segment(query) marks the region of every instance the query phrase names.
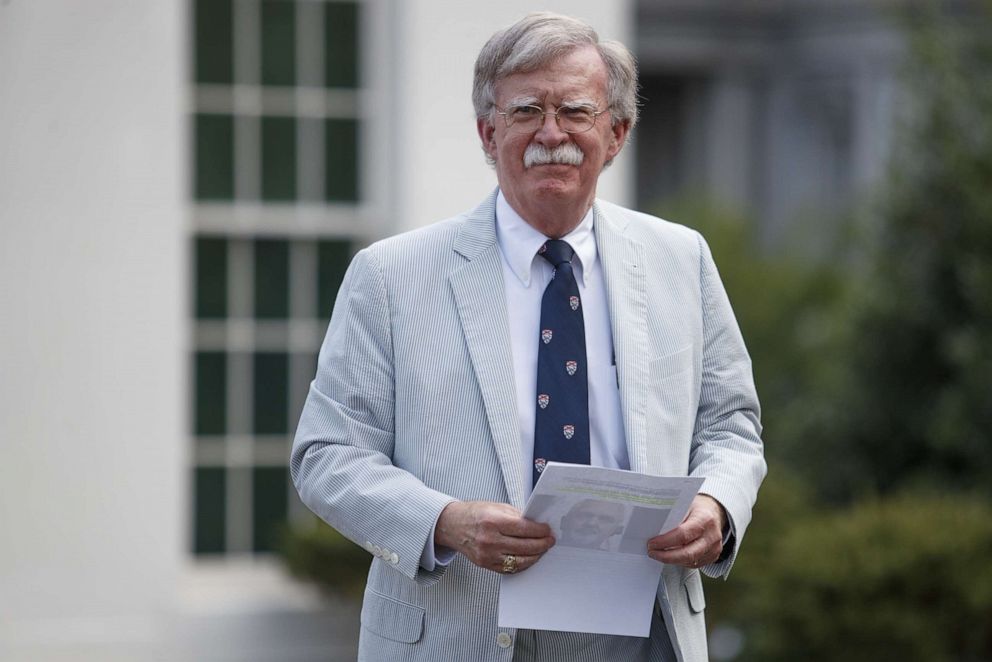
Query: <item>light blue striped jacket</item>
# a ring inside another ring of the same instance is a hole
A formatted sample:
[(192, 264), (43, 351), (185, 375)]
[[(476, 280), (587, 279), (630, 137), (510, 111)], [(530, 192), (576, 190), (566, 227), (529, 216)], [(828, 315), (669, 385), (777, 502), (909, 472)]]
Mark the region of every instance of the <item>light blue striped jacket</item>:
[[(535, 635), (496, 627), (499, 576), (458, 557), (449, 565), (427, 573), (418, 564), (438, 514), (452, 499), (497, 501), (523, 508), (522, 466), (500, 253), (495, 236), (495, 192), (474, 211), (373, 244), (355, 256), (340, 290), (293, 446), (290, 471), (302, 499), (317, 515), (374, 555), (362, 612), (360, 660), (511, 660), (519, 639), (533, 643)], [(628, 452), (633, 470), (658, 475), (696, 475), (706, 477), (702, 490), (718, 499), (728, 511), (733, 533), (730, 557), (703, 570), (711, 576), (726, 575), (734, 561), (765, 471), (757, 401), (748, 354), (708, 248), (696, 231), (597, 200), (594, 209), (594, 230), (607, 286)], [(698, 571), (666, 565), (659, 586), (655, 638), (669, 636), (677, 660), (707, 660), (702, 583)], [(539, 633), (537, 659), (631, 659), (644, 639)]]

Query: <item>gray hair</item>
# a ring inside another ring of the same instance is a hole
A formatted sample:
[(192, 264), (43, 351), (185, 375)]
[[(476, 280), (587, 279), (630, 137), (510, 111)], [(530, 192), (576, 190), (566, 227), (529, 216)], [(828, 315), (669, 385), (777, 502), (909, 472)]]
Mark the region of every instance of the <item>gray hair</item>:
[(593, 28), (580, 20), (551, 12), (539, 12), (530, 14), (511, 26), (495, 33), (482, 48), (476, 61), (472, 97), (477, 119), (491, 119), (495, 106), (495, 87), (500, 80), (513, 74), (531, 72), (578, 48), (591, 45), (596, 47), (608, 70), (607, 103), (614, 123), (627, 122), (632, 130), (637, 121), (637, 72), (634, 57), (624, 45), (615, 41), (601, 41)]

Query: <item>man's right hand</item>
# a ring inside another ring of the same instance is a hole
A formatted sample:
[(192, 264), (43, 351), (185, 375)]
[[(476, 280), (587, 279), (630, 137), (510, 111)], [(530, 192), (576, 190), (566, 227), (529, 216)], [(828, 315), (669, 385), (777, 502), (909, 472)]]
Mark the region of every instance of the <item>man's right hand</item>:
[(478, 567), (503, 573), (505, 557), (512, 555), (516, 560), (516, 570), (521, 571), (533, 565), (555, 543), (550, 527), (524, 518), (521, 512), (510, 505), (484, 501), (455, 502), (449, 504), (443, 509), (435, 528), (435, 544), (449, 548), (461, 553)]

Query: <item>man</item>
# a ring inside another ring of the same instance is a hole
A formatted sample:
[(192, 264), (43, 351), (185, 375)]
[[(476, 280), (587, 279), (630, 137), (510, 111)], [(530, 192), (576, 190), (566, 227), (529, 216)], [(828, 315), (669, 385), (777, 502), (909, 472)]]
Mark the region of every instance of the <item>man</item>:
[[(302, 499), (321, 518), (375, 555), (363, 604), (359, 657), (365, 660), (706, 660), (701, 567), (711, 576), (725, 576), (733, 562), (765, 470), (750, 362), (708, 249), (696, 232), (594, 199), (598, 176), (623, 147), (636, 120), (636, 74), (633, 59), (621, 44), (600, 41), (589, 25), (554, 14), (533, 14), (490, 38), (477, 59), (473, 96), (481, 145), (496, 171), (499, 188), (475, 210), (429, 227), (381, 241), (356, 255), (341, 286), (294, 445), (290, 469)], [(664, 564), (649, 638), (503, 629), (495, 621), (500, 573), (527, 572), (555, 542), (548, 526), (524, 519), (520, 511), (548, 460), (577, 461), (659, 475), (700, 475), (706, 479), (682, 526), (650, 540), (644, 553)]]
[(625, 509), (621, 503), (591, 499), (584, 499), (571, 507), (560, 520), (560, 537), (555, 544), (597, 550), (607, 549), (606, 543), (609, 538), (622, 534), (624, 529)]

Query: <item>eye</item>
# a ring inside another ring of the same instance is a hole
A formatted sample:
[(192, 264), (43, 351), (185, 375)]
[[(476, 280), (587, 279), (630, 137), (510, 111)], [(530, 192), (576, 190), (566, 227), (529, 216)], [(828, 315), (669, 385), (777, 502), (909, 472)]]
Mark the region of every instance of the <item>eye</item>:
[(564, 117), (571, 119), (586, 119), (592, 117), (593, 111), (585, 107), (562, 107), (559, 112)]
[(515, 119), (527, 119), (539, 116), (543, 114), (543, 110), (535, 106), (527, 105), (523, 106), (519, 106), (512, 108), (510, 112)]

